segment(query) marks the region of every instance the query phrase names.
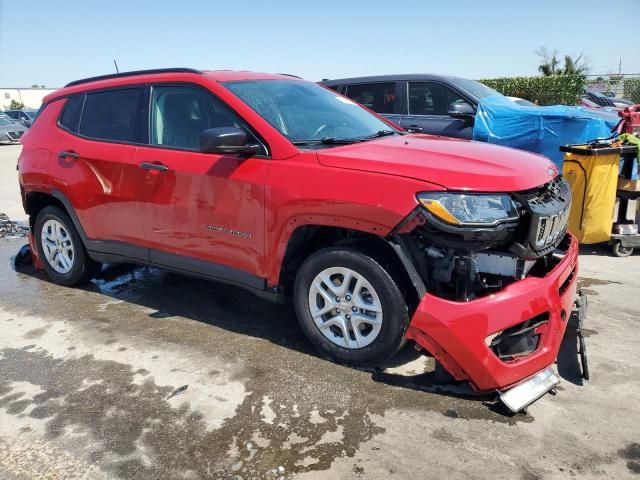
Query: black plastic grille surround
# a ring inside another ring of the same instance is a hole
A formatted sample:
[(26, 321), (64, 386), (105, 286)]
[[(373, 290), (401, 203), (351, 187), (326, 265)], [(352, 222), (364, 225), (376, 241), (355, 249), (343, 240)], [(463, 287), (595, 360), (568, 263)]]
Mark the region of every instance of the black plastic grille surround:
[(571, 190), (567, 181), (562, 176), (558, 176), (550, 182), (539, 188), (514, 195), (526, 212), (529, 220), (528, 227), (523, 240), (519, 245), (520, 254), (526, 257), (536, 258), (545, 255), (554, 250), (564, 237), (567, 227), (571, 205)]

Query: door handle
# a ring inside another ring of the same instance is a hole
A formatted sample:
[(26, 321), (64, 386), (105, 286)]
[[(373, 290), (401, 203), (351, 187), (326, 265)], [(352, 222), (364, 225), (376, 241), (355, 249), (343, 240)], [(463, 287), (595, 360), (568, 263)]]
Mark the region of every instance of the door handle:
[(151, 170), (163, 172), (168, 170), (170, 169), (166, 165), (154, 163), (146, 162), (144, 162), (140, 164), (140, 168), (144, 170)]
[(77, 159), (81, 156), (77, 153), (73, 151), (61, 151), (58, 156), (62, 159), (69, 158)]
[(416, 125), (410, 125), (412, 126), (405, 127), (405, 130), (410, 133), (422, 133), (423, 131), (424, 130), (420, 127)]

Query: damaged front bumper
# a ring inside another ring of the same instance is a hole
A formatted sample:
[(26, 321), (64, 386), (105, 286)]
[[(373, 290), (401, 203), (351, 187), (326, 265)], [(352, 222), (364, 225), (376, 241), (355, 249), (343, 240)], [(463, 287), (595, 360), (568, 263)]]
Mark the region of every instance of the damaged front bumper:
[[(577, 289), (578, 245), (576, 238), (568, 232), (562, 243), (564, 247), (562, 258), (542, 277), (530, 276), (507, 285), (504, 289), (469, 301), (458, 301), (439, 297), (431, 293), (424, 294), (411, 320), (406, 336), (432, 355), (443, 365), (457, 381), (468, 380), (477, 391), (505, 391), (545, 370), (555, 362), (573, 305)], [(519, 355), (501, 355), (498, 339), (514, 339), (526, 343), (536, 339), (530, 349), (522, 348)]]

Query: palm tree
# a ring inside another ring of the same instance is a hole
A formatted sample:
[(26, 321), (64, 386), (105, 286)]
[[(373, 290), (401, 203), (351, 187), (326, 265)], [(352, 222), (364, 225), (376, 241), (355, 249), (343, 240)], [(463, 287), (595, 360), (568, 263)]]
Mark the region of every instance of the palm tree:
[(544, 76), (559, 75), (586, 75), (589, 69), (588, 61), (583, 53), (576, 56), (564, 55), (564, 67), (560, 67), (559, 51), (555, 49), (551, 52), (545, 47), (541, 47), (535, 51), (541, 61), (538, 69)]

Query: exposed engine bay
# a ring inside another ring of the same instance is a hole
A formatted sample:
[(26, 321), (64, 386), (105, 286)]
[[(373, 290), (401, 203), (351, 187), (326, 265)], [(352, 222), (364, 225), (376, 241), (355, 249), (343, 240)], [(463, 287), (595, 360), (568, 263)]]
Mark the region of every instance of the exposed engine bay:
[(557, 177), (547, 184), (532, 190), (509, 194), (518, 215), (490, 226), (451, 224), (419, 206), (393, 233), (392, 238), (411, 259), (428, 292), (443, 298), (459, 301), (469, 301), (501, 290), (510, 284), (529, 276), (543, 277), (563, 258), (568, 247), (565, 237), (571, 201), (570, 187), (563, 178)]

